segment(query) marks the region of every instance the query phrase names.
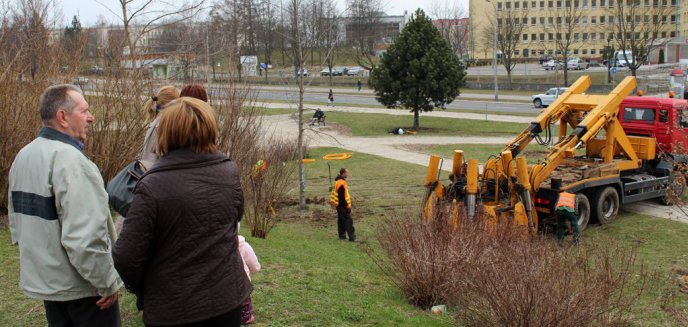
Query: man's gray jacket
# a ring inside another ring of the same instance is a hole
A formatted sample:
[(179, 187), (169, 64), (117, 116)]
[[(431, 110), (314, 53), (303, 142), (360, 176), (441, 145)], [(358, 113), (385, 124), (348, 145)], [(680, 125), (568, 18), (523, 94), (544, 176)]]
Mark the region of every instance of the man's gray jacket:
[(18, 244), (20, 253), (20, 286), (29, 297), (51, 301), (66, 301), (95, 296), (107, 296), (113, 294), (123, 285), (114, 267), (111, 254), (112, 240), (115, 236), (108, 205), (108, 198), (101, 175), (96, 165), (83, 154), (80, 142), (51, 128), (43, 128), (36, 139), (22, 149), (15, 158), (9, 173), (9, 217), (12, 242)]

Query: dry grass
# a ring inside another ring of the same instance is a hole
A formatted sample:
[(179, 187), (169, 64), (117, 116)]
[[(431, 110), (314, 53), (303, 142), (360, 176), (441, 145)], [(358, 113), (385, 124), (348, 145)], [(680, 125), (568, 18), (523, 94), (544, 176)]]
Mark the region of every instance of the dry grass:
[(468, 326), (576, 326), (595, 325), (614, 326), (627, 324), (631, 307), (642, 293), (648, 276), (642, 269), (638, 272), (635, 251), (610, 244), (597, 244), (593, 247), (560, 248), (546, 237), (527, 237), (506, 226), (499, 226), (496, 230), (477, 221), (467, 220), (463, 214), (459, 215), (459, 228), (452, 227), (450, 211), (439, 210), (431, 223), (421, 223), (417, 215), (408, 214), (387, 219), (378, 229), (377, 237), (388, 258), (372, 253), (374, 259), (388, 276), (397, 284), (412, 303), (425, 308), (442, 303), (450, 304), (456, 309), (454, 313), (458, 321)]

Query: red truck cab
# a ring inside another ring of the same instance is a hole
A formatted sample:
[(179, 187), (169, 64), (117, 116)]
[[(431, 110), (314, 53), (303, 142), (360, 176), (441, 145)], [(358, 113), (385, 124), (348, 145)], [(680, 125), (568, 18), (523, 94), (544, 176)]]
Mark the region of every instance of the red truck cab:
[(661, 150), (670, 153), (686, 154), (688, 147), (688, 101), (683, 99), (664, 98), (660, 98), (636, 96), (631, 96), (625, 98), (620, 105), (619, 112), (619, 120), (624, 130), (627, 135), (643, 136), (652, 137), (656, 139), (658, 151)]

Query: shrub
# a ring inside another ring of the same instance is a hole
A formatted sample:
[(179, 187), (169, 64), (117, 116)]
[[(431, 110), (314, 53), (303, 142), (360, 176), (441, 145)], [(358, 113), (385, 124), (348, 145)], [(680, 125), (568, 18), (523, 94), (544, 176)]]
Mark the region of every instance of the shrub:
[(610, 244), (600, 244), (570, 248), (560, 248), (546, 236), (525, 237), (507, 226), (499, 226), (499, 232), (478, 220), (468, 220), (462, 211), (458, 216), (458, 228), (450, 225), (452, 214), (450, 210), (438, 210), (432, 222), (421, 222), (419, 215), (409, 214), (387, 218), (379, 227), (377, 235), (386, 257), (373, 253), (373, 258), (388, 276), (397, 284), (412, 303), (425, 308), (440, 303), (454, 305), (457, 320), (462, 324), (474, 326), (548, 326), (615, 325), (624, 324), (629, 310), (643, 290), (647, 274), (641, 269), (637, 271), (635, 251)]

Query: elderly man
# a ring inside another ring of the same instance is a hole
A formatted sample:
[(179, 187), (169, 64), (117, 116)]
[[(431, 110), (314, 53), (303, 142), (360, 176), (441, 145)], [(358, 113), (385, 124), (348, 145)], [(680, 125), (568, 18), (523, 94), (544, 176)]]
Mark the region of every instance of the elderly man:
[(116, 293), (123, 284), (114, 267), (111, 251), (114, 230), (110, 220), (107, 195), (98, 167), (84, 155), (83, 150), (89, 127), (94, 119), (80, 89), (72, 85), (56, 85), (45, 90), (40, 99), (40, 114), (43, 126), (36, 139), (26, 146), (17, 155), (9, 172), (9, 216), (12, 242), (19, 245), (21, 271), (19, 284), (27, 296), (44, 301), (46, 316), (49, 326), (121, 326)]

